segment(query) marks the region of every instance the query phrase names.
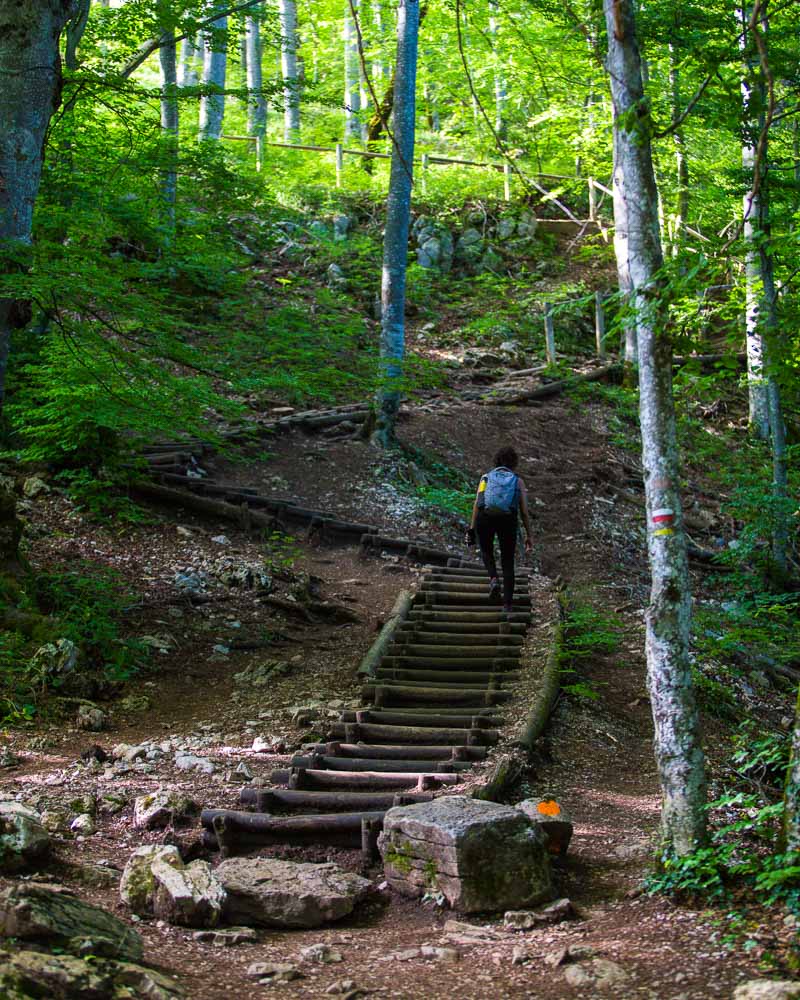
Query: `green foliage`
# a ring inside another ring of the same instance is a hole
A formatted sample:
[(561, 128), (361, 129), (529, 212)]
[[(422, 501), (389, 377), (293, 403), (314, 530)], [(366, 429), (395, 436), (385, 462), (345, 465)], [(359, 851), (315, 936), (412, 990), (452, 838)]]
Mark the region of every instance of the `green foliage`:
[(76, 509), (95, 521), (112, 523), (116, 525), (144, 524), (152, 522), (152, 515), (133, 502), (124, 492), (128, 470), (115, 471), (107, 467), (101, 467), (96, 471), (70, 469), (62, 471), (55, 478), (66, 486), (68, 495), (76, 505)]
[[(617, 652), (621, 643), (621, 626), (614, 615), (598, 610), (586, 600), (568, 598), (563, 623), (559, 667), (562, 677), (567, 678), (578, 675), (578, 667), (596, 657), (608, 657)], [(600, 697), (594, 685), (585, 678), (561, 684), (562, 691), (576, 698), (594, 701)]]
[(691, 672), (692, 676), (692, 682), (698, 707), (709, 714), (717, 718), (731, 721), (735, 721), (741, 715), (741, 709), (731, 688), (723, 682), (700, 669), (693, 667)]
[(273, 531), (266, 534), (264, 540), (265, 551), (264, 564), (267, 571), (274, 575), (283, 576), (293, 573), (296, 560), (301, 555), (302, 550), (295, 537), (279, 531)]
[(470, 518), (473, 506), (474, 497), (465, 491), (443, 487), (421, 485), (416, 488), (417, 495), (424, 502), (467, 520)]

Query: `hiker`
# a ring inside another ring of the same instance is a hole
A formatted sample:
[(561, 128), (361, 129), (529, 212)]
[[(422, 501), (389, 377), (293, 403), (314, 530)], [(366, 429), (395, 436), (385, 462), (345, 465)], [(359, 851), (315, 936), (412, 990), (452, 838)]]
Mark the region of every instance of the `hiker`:
[[(502, 600), (506, 612), (512, 612), (515, 581), (515, 554), (518, 526), (518, 510), (521, 514), (526, 533), (525, 552), (531, 552), (531, 526), (524, 482), (515, 472), (519, 459), (517, 452), (512, 446), (500, 448), (495, 457), (495, 468), (481, 477), (466, 538), (468, 544), (474, 545), (477, 538), (484, 564), (490, 578), (489, 599), (498, 603)], [(501, 592), (494, 553), (494, 537), (498, 538), (503, 576), (503, 587)]]

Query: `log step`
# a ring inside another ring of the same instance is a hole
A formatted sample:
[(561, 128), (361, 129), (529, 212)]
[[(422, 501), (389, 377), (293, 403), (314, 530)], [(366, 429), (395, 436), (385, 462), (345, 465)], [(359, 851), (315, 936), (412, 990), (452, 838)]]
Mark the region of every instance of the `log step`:
[[(470, 595), (480, 599), (489, 597), (489, 583), (476, 583), (449, 581), (429, 581), (422, 584), (419, 592), (426, 594), (437, 593)], [(514, 589), (515, 596), (529, 598), (529, 590), (526, 584), (517, 584)]]
[(499, 657), (512, 660), (517, 663), (519, 656), (518, 647), (510, 647), (498, 644), (482, 645), (475, 644), (469, 645), (451, 645), (422, 642), (414, 643), (393, 643), (388, 646), (386, 657), (402, 660), (413, 659), (414, 661), (428, 659), (435, 664), (440, 658), (468, 659), (481, 658), (492, 662)]
[(460, 654), (448, 655), (441, 651), (436, 655), (385, 655), (380, 662), (379, 669), (398, 668), (445, 671), (450, 670), (466, 671), (488, 669), (498, 672), (511, 670), (519, 666), (519, 656), (510, 656), (492, 655), (493, 650), (488, 655), (465, 656)]
[(430, 801), (433, 796), (430, 792), (417, 792), (402, 794), (389, 790), (384, 792), (299, 790), (279, 788), (264, 789), (244, 788), (240, 795), (240, 805), (253, 808), (257, 811), (272, 814), (283, 813), (298, 810), (339, 811), (357, 812), (386, 810), (392, 807)]
[(444, 727), (453, 726), (473, 729), (480, 728), (497, 728), (505, 724), (505, 720), (498, 715), (470, 714), (461, 710), (460, 714), (448, 712), (437, 714), (423, 711), (417, 712), (412, 708), (405, 710), (396, 709), (392, 710), (376, 709), (343, 712), (340, 721), (344, 723), (367, 723), (397, 726), (429, 726)]
[(382, 683), (365, 685), (362, 689), (362, 695), (365, 702), (373, 701), (376, 706), (389, 707), (429, 705), (438, 707), (442, 705), (468, 707), (492, 706), (510, 700), (513, 696), (511, 692), (497, 689), (465, 688), (446, 685), (435, 687), (424, 685), (412, 685), (401, 682), (380, 682)]
[(360, 847), (362, 843), (362, 826), (364, 822), (381, 824), (386, 810), (343, 813), (319, 814), (308, 816), (274, 816), (268, 814), (219, 809), (205, 809), (201, 814), (201, 824), (212, 836), (203, 840), (211, 846), (216, 846), (227, 852), (239, 851), (261, 845), (291, 842), (322, 842), (344, 847)]
[(414, 745), (413, 747), (400, 745), (389, 745), (351, 744), (334, 742), (316, 745), (316, 753), (333, 757), (350, 757), (388, 759), (445, 760), (475, 761), (485, 759), (487, 752), (486, 748), (474, 746), (466, 747), (432, 746)]
[[(424, 689), (427, 698), (427, 691), (445, 692), (441, 699), (457, 705), (459, 692), (468, 695), (478, 694), (482, 697), (495, 696), (501, 701), (511, 700), (512, 694), (502, 686), (504, 681), (508, 681), (509, 675), (488, 674), (482, 681), (480, 676), (473, 673), (469, 675), (470, 681), (453, 679), (452, 673), (446, 675), (447, 679), (442, 679), (442, 674), (435, 674), (434, 679), (416, 677), (417, 671), (401, 671), (392, 669), (386, 672), (387, 676), (376, 677), (376, 687), (382, 688), (399, 689), (416, 692), (416, 697), (425, 700), (418, 692)], [(480, 703), (486, 705), (495, 703), (485, 700)], [(515, 680), (517, 675), (512, 675), (510, 679)]]
[(390, 788), (399, 789), (412, 789), (422, 784), (432, 789), (457, 784), (462, 780), (464, 772), (469, 770), (472, 765), (462, 761), (460, 770), (449, 769), (435, 770), (429, 761), (410, 761), (373, 761), (376, 766), (371, 770), (356, 770), (352, 771), (314, 768), (297, 768), (277, 770), (272, 773), (271, 780), (277, 785), (287, 785), (297, 773), (302, 773), (301, 783), (304, 790), (315, 789), (336, 789), (373, 790)]
[(496, 729), (390, 725), (370, 723), (333, 723), (328, 730), (332, 738), (343, 738), (350, 742), (357, 742), (360, 738), (370, 742), (388, 741), (394, 744), (401, 743), (434, 745), (438, 744), (461, 745), (490, 745), (499, 741), (499, 734)]
[(523, 627), (530, 623), (532, 615), (528, 612), (519, 612), (513, 611), (509, 614), (498, 608), (479, 610), (428, 608), (417, 605), (410, 610), (408, 620), (412, 623), (422, 622), (426, 624), (431, 623), (441, 623), (454, 624), (474, 623), (497, 625), (519, 625)]
[(420, 642), (431, 645), (447, 645), (453, 643), (459, 645), (474, 643), (478, 645), (490, 645), (494, 643), (499, 645), (521, 647), (524, 642), (524, 626), (509, 626), (520, 631), (511, 633), (500, 631), (508, 626), (499, 625), (495, 626), (477, 624), (471, 625), (467, 623), (457, 624), (439, 623), (439, 627), (434, 629), (431, 624), (427, 626), (417, 625), (400, 628), (395, 632), (396, 642)]
[(460, 761), (446, 760), (438, 763), (422, 759), (395, 759), (335, 757), (325, 755), (321, 757), (293, 757), (291, 763), (292, 767), (300, 767), (309, 769), (313, 772), (323, 769), (342, 772), (406, 772), (429, 773), (453, 773), (472, 769), (472, 761)]
[(376, 679), (382, 683), (387, 681), (414, 682), (440, 686), (444, 685), (458, 689), (464, 686), (484, 688), (490, 686), (500, 688), (503, 684), (518, 680), (520, 673), (509, 671), (487, 671), (471, 670), (467, 671), (445, 670), (419, 670), (395, 667), (379, 668), (376, 672)]

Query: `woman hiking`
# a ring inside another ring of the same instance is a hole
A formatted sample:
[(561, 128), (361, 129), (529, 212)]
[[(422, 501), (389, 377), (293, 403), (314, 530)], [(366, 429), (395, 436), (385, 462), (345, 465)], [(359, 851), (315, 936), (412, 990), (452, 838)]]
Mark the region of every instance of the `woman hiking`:
[[(470, 526), (466, 536), (468, 544), (474, 544), (477, 538), (484, 564), (490, 577), (489, 600), (499, 603), (502, 599), (505, 612), (512, 612), (515, 581), (515, 554), (518, 526), (518, 513), (521, 514), (526, 533), (525, 552), (531, 552), (531, 529), (525, 484), (515, 471), (519, 460), (516, 450), (509, 445), (498, 450), (494, 460), (496, 466), (480, 479), (473, 508)], [(503, 587), (501, 592), (494, 552), (495, 535), (499, 543), (503, 580)]]

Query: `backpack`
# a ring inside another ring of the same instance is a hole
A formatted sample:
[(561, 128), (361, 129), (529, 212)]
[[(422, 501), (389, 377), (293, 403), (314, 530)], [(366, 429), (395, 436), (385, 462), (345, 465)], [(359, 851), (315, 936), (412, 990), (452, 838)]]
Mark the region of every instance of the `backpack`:
[(485, 513), (491, 516), (496, 516), (514, 513), (517, 509), (518, 497), (518, 476), (510, 470), (504, 467), (499, 467), (490, 471), (485, 477), (485, 488), (483, 492), (483, 508)]

